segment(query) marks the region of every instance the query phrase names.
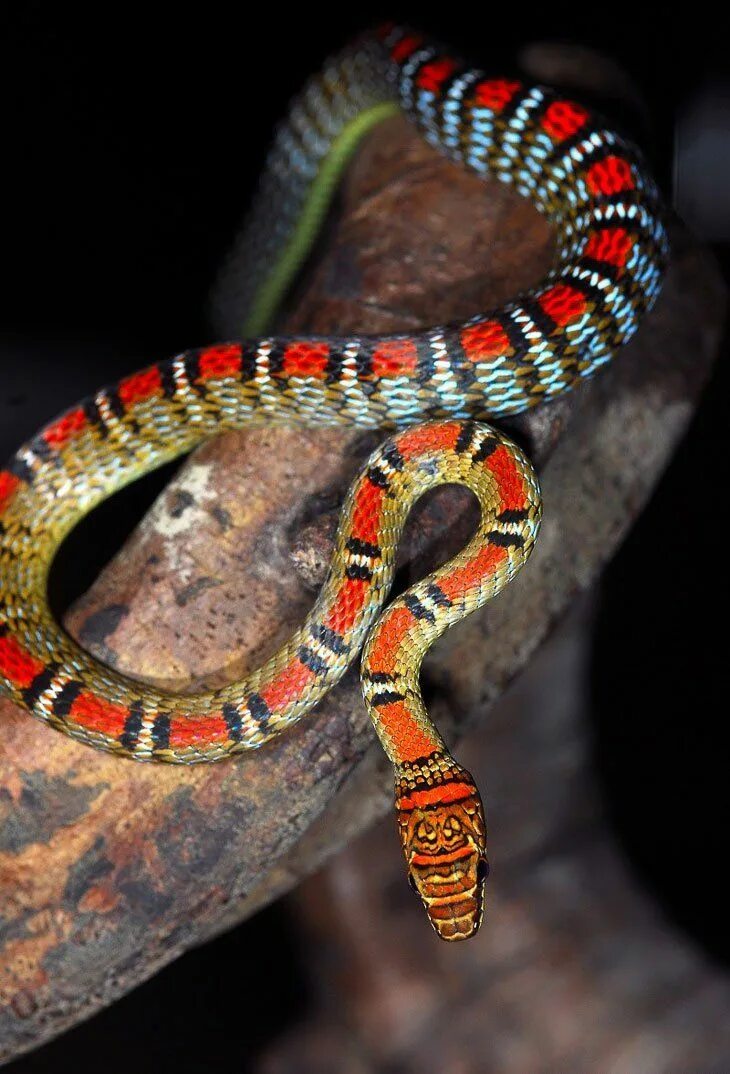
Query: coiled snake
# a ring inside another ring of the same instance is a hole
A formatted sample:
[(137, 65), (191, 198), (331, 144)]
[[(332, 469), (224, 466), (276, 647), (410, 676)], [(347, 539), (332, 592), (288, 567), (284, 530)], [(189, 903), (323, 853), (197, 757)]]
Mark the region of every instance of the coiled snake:
[[(241, 283), (236, 301), (249, 311), (244, 340), (191, 351), (126, 378), (61, 415), (18, 451), (0, 475), (0, 683), (9, 696), (55, 728), (93, 746), (135, 759), (189, 764), (215, 761), (259, 747), (306, 714), (341, 677), (363, 644), (362, 679), (365, 702), (395, 771), (399, 829), (411, 879), (439, 936), (452, 940), (474, 934), (481, 920), (486, 872), (485, 826), (479, 794), (470, 775), (453, 760), (423, 707), (418, 681), (422, 656), (445, 629), (495, 596), (524, 564), (536, 540), (541, 510), (536, 476), (519, 447), (480, 419), (513, 414), (558, 395), (598, 369), (633, 332), (658, 292), (667, 251), (659, 198), (637, 150), (580, 105), (548, 89), (483, 75), (411, 32), (388, 26), (341, 53), (307, 86), (278, 135), (232, 272)], [(350, 424), (402, 429), (371, 457), (343, 505), (329, 576), (305, 623), (279, 651), (245, 680), (192, 698), (176, 696), (122, 676), (91, 658), (65, 634), (48, 611), (47, 574), (57, 548), (78, 520), (117, 489), (224, 429), (271, 421)], [(264, 334), (266, 323), (311, 245), (341, 170), (365, 131), (401, 106), (429, 141), (476, 172), (513, 184), (556, 228), (559, 253), (545, 282), (496, 311), (418, 334), (370, 338), (281, 338)], [(456, 482), (473, 490), (482, 511), (477, 534), (453, 560), (382, 610), (393, 577), (395, 549), (410, 507), (429, 487)], [(262, 280), (252, 269), (264, 265), (269, 274)]]

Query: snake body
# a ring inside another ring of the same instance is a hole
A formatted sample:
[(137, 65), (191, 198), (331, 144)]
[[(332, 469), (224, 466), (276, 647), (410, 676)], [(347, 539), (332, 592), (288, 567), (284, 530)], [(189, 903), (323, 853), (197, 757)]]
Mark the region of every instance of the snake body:
[[(363, 645), (362, 675), (364, 700), (395, 771), (399, 828), (411, 879), (438, 934), (447, 940), (472, 935), (481, 921), (486, 870), (485, 826), (480, 799), (471, 776), (453, 760), (424, 709), (418, 682), (422, 656), (444, 630), (497, 594), (524, 564), (536, 540), (541, 510), (536, 476), (520, 448), (481, 419), (518, 412), (567, 390), (600, 367), (633, 332), (658, 293), (667, 249), (658, 195), (637, 150), (580, 105), (548, 89), (487, 77), (405, 29), (388, 27), (346, 50), (307, 86), (278, 136), (230, 277), (238, 280), (235, 303), (247, 307), (249, 339), (189, 351), (126, 378), (65, 412), (21, 448), (0, 473), (0, 687), (33, 714), (77, 740), (137, 760), (190, 764), (217, 760), (259, 747), (303, 716), (338, 681)], [(57, 548), (79, 519), (116, 490), (225, 429), (272, 421), (373, 426), (399, 430), (374, 453), (343, 504), (329, 575), (305, 623), (277, 653), (244, 681), (188, 698), (119, 675), (84, 652), (56, 623), (47, 604), (47, 575)], [(287, 338), (260, 334), (313, 240), (339, 174), (364, 131), (394, 111), (397, 102), (433, 143), (473, 170), (512, 184), (551, 220), (558, 237), (556, 262), (545, 282), (496, 311), (415, 335)], [(442, 483), (462, 483), (476, 495), (481, 511), (479, 529), (465, 550), (381, 611), (393, 578), (395, 550), (409, 509), (425, 491)], [(265, 277), (241, 270), (245, 259)]]

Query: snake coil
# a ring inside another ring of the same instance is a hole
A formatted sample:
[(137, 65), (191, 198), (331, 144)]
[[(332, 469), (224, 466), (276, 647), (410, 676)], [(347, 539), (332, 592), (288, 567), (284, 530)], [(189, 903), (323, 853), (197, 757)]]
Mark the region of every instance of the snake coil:
[[(633, 333), (658, 293), (667, 252), (659, 196), (637, 150), (580, 104), (548, 89), (484, 75), (410, 31), (388, 26), (336, 56), (306, 87), (277, 136), (252, 213), (221, 290), (223, 310), (247, 309), (246, 339), (190, 351), (134, 374), (70, 409), (21, 447), (0, 475), (0, 685), (13, 700), (72, 738), (135, 760), (189, 764), (215, 761), (259, 747), (306, 714), (339, 679), (362, 647), (363, 696), (383, 746), (395, 767), (399, 829), (411, 879), (438, 934), (448, 940), (473, 935), (481, 920), (487, 867), (484, 816), (473, 778), (453, 760), (423, 707), (418, 678), (422, 656), (444, 630), (497, 594), (524, 564), (536, 540), (541, 511), (537, 479), (520, 448), (482, 420), (512, 414), (555, 397), (600, 368)], [(304, 624), (274, 656), (243, 681), (192, 697), (177, 696), (121, 675), (86, 654), (56, 623), (47, 605), (47, 575), (57, 548), (81, 517), (126, 484), (224, 430), (260, 422), (335, 423), (400, 430), (375, 452), (345, 500), (328, 578)], [(479, 174), (511, 184), (548, 218), (558, 236), (556, 261), (544, 282), (495, 311), (412, 335), (288, 338), (265, 334), (266, 325), (313, 241), (341, 171), (364, 132), (401, 107), (429, 142)], [(455, 481), (473, 490), (482, 511), (477, 534), (453, 560), (382, 610), (393, 577), (395, 548), (411, 505), (430, 487)]]

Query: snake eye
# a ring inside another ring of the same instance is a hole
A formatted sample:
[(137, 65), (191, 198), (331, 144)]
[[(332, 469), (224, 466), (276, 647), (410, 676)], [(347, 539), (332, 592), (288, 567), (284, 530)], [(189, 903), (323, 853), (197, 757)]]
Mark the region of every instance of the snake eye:
[(490, 870), (489, 864), (486, 858), (482, 856), (477, 865), (477, 880), (479, 884), (483, 884), (489, 876)]

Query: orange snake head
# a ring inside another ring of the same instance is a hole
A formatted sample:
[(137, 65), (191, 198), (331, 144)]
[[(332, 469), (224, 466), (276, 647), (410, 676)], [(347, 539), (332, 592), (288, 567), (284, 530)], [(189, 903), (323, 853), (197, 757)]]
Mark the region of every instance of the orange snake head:
[(401, 840), (408, 868), (409, 882), (421, 899), (434, 929), (442, 939), (450, 941), (468, 938), (476, 933), (482, 921), (486, 878), (489, 871), (486, 855), (486, 828), (481, 800), (471, 775), (440, 753), (414, 765), (401, 767), (396, 785), (396, 807)]

